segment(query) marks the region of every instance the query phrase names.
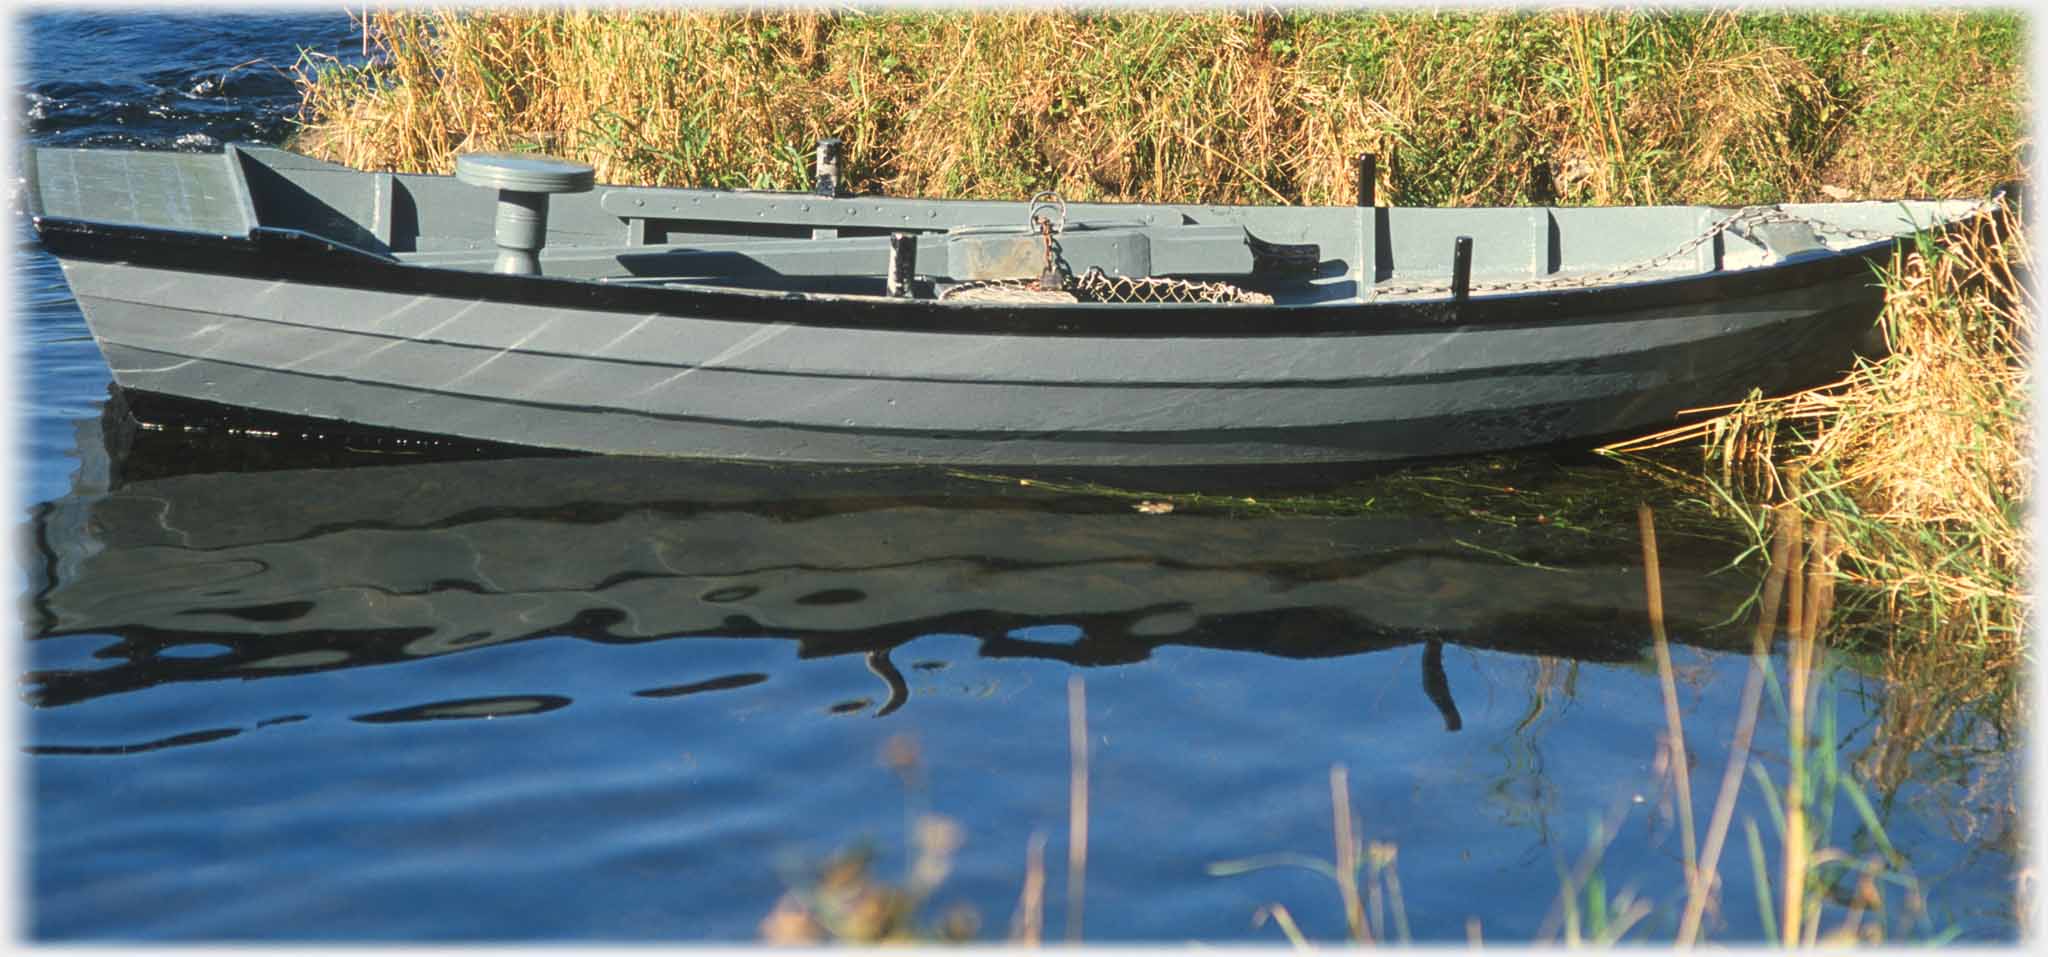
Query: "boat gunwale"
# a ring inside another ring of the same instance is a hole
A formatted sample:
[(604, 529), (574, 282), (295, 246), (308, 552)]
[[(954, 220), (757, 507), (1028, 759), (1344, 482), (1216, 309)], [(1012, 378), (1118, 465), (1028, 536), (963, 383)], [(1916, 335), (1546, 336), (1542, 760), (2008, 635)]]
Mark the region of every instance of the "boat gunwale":
[(939, 300), (754, 291), (707, 286), (647, 286), (562, 277), (510, 275), (408, 263), (301, 230), (257, 226), (245, 236), (39, 215), (31, 217), (39, 243), (56, 257), (323, 286), (603, 312), (812, 327), (971, 335), (1127, 338), (1247, 338), (1356, 336), (1462, 327), (1504, 329), (1641, 318), (1646, 310), (1698, 307), (1839, 281), (1876, 266), (1923, 234), (1938, 239), (1975, 219), (1972, 214), (1907, 233), (1794, 261), (1751, 268), (1570, 288), (1431, 299), (1250, 304), (964, 303)]

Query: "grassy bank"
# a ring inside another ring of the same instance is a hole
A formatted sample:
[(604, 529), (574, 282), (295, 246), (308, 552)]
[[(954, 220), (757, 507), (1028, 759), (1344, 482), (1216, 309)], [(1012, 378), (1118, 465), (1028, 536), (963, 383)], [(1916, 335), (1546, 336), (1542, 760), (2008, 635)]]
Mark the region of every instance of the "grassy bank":
[(828, 134), (846, 139), (852, 185), (896, 194), (1017, 198), (1048, 188), (1072, 198), (1328, 203), (1350, 196), (1349, 156), (1370, 149), (1390, 158), (1382, 194), (1405, 204), (1517, 203), (1533, 198), (1537, 164), (1547, 164), (1560, 203), (1751, 202), (1854, 196), (1979, 195), (2016, 172), (2025, 116), (2021, 18), (2010, 14), (1644, 15), (1613, 13), (1067, 15), (624, 12), (373, 13), (367, 28), (382, 57), (369, 69), (324, 69), (307, 89), (304, 149), (360, 167), (449, 171), (457, 150), (535, 147), (593, 163), (601, 181), (769, 187), (806, 186), (810, 144)]
[[(1733, 203), (1914, 196), (1980, 196), (2020, 174), (2028, 135), (2022, 17), (2011, 13), (1642, 14), (1586, 13), (1080, 15), (622, 12), (419, 12), (371, 14), (364, 30), (380, 54), (367, 68), (308, 63), (300, 149), (361, 168), (447, 172), (461, 150), (540, 149), (593, 163), (601, 181), (795, 188), (808, 185), (810, 145), (824, 135), (845, 139), (849, 185), (891, 193), (1017, 199), (1050, 188), (1072, 199), (1330, 203), (1351, 198), (1349, 157), (1367, 149), (1382, 154), (1380, 195), (1402, 204), (1558, 204)], [(2031, 257), (2023, 237), (2002, 236), (1909, 257), (1890, 270), (1885, 329), (1895, 353), (1833, 388), (1786, 403), (1755, 403), (1685, 438), (1708, 452), (1689, 475), (1762, 532), (1761, 508), (1787, 502), (1841, 543), (1845, 620), (1886, 635), (1897, 674), (1939, 676), (1969, 697), (2010, 696), (2023, 658), (2028, 566), (2021, 518), (2030, 493), (2027, 391), (2033, 304), (2015, 271)]]

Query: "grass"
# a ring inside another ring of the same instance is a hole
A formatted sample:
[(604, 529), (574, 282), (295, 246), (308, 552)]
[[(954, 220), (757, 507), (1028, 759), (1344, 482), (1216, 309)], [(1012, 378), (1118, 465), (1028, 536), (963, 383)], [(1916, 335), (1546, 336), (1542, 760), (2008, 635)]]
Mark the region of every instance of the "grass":
[(1684, 480), (1706, 487), (1760, 537), (1762, 510), (1783, 504), (1824, 527), (1842, 550), (1839, 568), (1851, 638), (1884, 659), (1888, 674), (1906, 684), (1936, 683), (1941, 696), (2017, 709), (2019, 676), (2027, 659), (2025, 628), (2031, 608), (2025, 510), (2031, 495), (2031, 348), (2036, 303), (2025, 276), (2033, 255), (2027, 235), (2003, 219), (1980, 223), (1969, 234), (1945, 245), (1922, 244), (1884, 273), (1888, 296), (1881, 320), (1889, 351), (1834, 384), (1785, 398), (1753, 398), (1715, 417), (1616, 447), (1624, 453), (1681, 443), (1698, 444), (1702, 457)]
[(362, 168), (447, 172), (459, 150), (541, 149), (593, 163), (601, 181), (792, 188), (809, 184), (808, 149), (823, 135), (846, 140), (848, 182), (898, 195), (1016, 198), (1051, 188), (1072, 199), (1313, 203), (1345, 202), (1352, 193), (1350, 157), (1367, 150), (1383, 155), (1381, 194), (1406, 205), (1530, 202), (1547, 167), (1559, 203), (1766, 202), (1831, 196), (1979, 195), (2019, 173), (2024, 124), (2023, 18), (2009, 12), (1781, 15), (1716, 12), (1366, 13), (1309, 12), (1044, 14), (818, 11), (743, 12), (407, 9), (369, 13), (364, 30), (379, 52), (367, 67), (308, 60), (299, 149)]

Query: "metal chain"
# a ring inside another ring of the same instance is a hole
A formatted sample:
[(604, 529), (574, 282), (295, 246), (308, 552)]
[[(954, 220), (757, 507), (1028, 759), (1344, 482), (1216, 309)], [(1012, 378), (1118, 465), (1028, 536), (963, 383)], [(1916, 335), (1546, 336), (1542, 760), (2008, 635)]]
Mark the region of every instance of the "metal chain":
[(1056, 256), (1053, 235), (1053, 224), (1048, 220), (1039, 217), (1036, 221), (1040, 228), (1044, 254), (1043, 269), (1036, 281), (1036, 288), (1042, 291), (1054, 291), (1064, 288), (1071, 276)]
[[(1852, 239), (1878, 241), (1896, 238), (1892, 233), (1846, 227), (1795, 215), (1775, 205), (1743, 207), (1715, 222), (1702, 233), (1687, 240), (1671, 251), (1643, 262), (1601, 273), (1523, 280), (1503, 280), (1470, 284), (1470, 292), (1518, 292), (1591, 287), (1626, 280), (1693, 253), (1701, 246), (1735, 226), (1752, 227), (1784, 223), (1800, 223), (1813, 229), (1818, 240), (1825, 244), (1829, 233)], [(1375, 287), (1370, 291), (1374, 297), (1394, 295), (1449, 294), (1454, 290), (1449, 281)]]
[[(1072, 277), (1065, 264), (1058, 259), (1054, 237), (1055, 233), (1063, 232), (1066, 214), (1066, 203), (1055, 191), (1042, 191), (1031, 198), (1028, 213), (1027, 226), (1034, 226), (1038, 229), (1044, 252), (1043, 269), (1034, 286), (1039, 292), (1057, 292), (1069, 286)], [(1054, 209), (1058, 211), (1058, 222), (1040, 212), (1040, 209)]]
[(951, 287), (939, 297), (943, 300), (995, 302), (1189, 303), (1228, 303), (1269, 304), (1273, 301), (1270, 295), (1243, 289), (1224, 282), (1202, 282), (1154, 277), (1139, 278), (1107, 275), (1098, 267), (1093, 267), (1082, 277), (1063, 275), (1063, 284), (1052, 289), (1044, 288), (1036, 278), (973, 281)]

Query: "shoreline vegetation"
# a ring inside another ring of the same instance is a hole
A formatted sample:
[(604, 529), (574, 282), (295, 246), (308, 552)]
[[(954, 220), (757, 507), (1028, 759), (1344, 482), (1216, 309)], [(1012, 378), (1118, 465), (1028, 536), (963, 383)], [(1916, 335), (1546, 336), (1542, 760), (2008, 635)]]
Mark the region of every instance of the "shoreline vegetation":
[(2018, 148), (2025, 135), (2024, 19), (2014, 13), (1922, 14), (1351, 13), (1050, 14), (372, 10), (363, 20), (367, 66), (308, 60), (299, 148), (358, 168), (450, 172), (457, 151), (538, 149), (593, 164), (602, 183), (807, 189), (812, 144), (829, 135), (845, 140), (844, 183), (889, 194), (1017, 200), (1050, 188), (1073, 200), (1347, 205), (1355, 195), (1351, 157), (1369, 150), (1384, 157), (1379, 194), (1401, 205), (1527, 204), (1552, 191), (1558, 205), (1729, 204), (1860, 198), (1983, 196), (2022, 172)]
[[(1643, 13), (1628, 12), (1063, 14), (444, 11), (420, 8), (363, 15), (366, 66), (302, 59), (302, 128), (292, 148), (359, 168), (448, 173), (458, 151), (536, 149), (593, 164), (601, 182), (805, 189), (813, 143), (830, 135), (844, 139), (843, 181), (857, 192), (1019, 200), (1047, 188), (1073, 200), (1345, 205), (1353, 199), (1351, 156), (1379, 153), (1381, 201), (1405, 205), (1743, 204), (1909, 197), (1980, 198), (2025, 175), (2030, 139), (2024, 16), (2013, 12)], [(2030, 238), (2008, 216), (1940, 248), (1921, 244), (1872, 278), (1888, 290), (1880, 325), (1889, 349), (1834, 384), (1793, 397), (1753, 399), (1607, 451), (1618, 461), (1656, 475), (1746, 536), (1761, 567), (1787, 527), (1827, 547), (1813, 559), (1832, 602), (1822, 643), (1854, 650), (1893, 684), (1877, 746), (1855, 771), (1880, 793), (1896, 789), (1913, 752), (1975, 713), (2005, 732), (2023, 718), (2031, 571), (2025, 523), (2031, 497), (2033, 300)], [(1763, 910), (1811, 915), (1795, 896)], [(1807, 882), (1761, 881), (1788, 894)]]

